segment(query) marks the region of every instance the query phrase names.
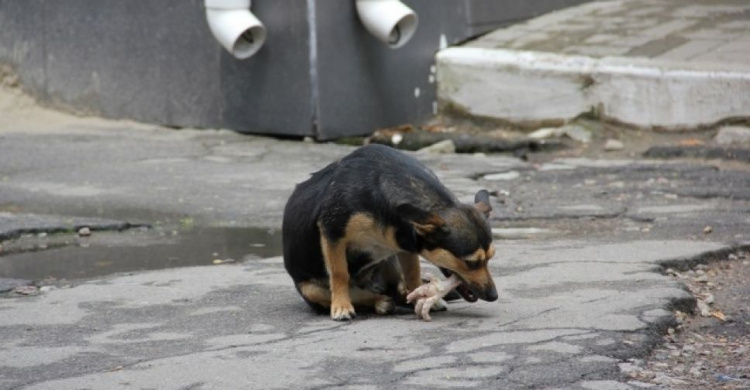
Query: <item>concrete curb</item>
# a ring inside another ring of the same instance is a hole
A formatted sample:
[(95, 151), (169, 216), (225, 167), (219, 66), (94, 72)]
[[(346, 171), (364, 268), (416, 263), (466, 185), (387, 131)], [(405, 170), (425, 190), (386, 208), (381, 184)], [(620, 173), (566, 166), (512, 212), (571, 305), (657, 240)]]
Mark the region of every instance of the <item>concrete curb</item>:
[(469, 115), (527, 124), (568, 121), (586, 113), (591, 113), (601, 118), (641, 127), (680, 130), (712, 125), (730, 118), (750, 117), (750, 67), (745, 71), (733, 64), (731, 70), (719, 64), (691, 64), (661, 60), (614, 57), (594, 58), (583, 56), (512, 50), (463, 47), (443, 50), (437, 54), (438, 95), (442, 107), (455, 109)]

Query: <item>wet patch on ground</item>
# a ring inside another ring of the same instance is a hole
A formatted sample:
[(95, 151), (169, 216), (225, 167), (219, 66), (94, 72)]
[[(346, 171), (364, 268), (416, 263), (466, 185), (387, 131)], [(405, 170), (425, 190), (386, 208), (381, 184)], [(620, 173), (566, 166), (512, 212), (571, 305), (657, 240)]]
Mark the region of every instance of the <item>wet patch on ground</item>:
[(94, 232), (86, 238), (76, 233), (51, 234), (43, 232), (33, 234), (27, 233), (16, 239), (2, 242), (3, 251), (0, 255), (0, 278), (27, 279), (33, 281), (89, 278), (116, 273), (200, 265), (213, 265), (236, 262), (256, 258), (263, 258), (281, 255), (281, 233), (274, 230), (254, 228), (200, 227), (169, 229), (158, 227), (133, 229), (121, 232)]

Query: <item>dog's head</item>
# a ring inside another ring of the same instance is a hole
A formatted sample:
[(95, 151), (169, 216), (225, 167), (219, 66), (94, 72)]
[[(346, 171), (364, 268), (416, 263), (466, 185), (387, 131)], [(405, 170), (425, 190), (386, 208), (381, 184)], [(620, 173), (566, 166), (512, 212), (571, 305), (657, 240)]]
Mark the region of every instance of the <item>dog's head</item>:
[(413, 225), (417, 235), (421, 236), (424, 243), (420, 255), (437, 266), (447, 276), (455, 274), (464, 282), (456, 289), (465, 300), (473, 302), (479, 299), (487, 301), (495, 301), (498, 297), (494, 283), (488, 268), (488, 262), (494, 255), (495, 251), (492, 241), (491, 230), (487, 220), (491, 209), (488, 191), (482, 190), (475, 195), (475, 205), (462, 205), (433, 212), (426, 212), (407, 206), (402, 209), (403, 215)]

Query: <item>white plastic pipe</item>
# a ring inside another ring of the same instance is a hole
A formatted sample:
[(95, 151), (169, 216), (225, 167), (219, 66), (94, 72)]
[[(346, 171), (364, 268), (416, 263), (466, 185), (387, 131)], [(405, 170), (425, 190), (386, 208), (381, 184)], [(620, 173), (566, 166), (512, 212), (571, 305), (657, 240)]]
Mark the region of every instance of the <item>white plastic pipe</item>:
[(412, 37), (417, 29), (418, 19), (414, 11), (398, 0), (356, 0), (356, 8), (360, 19), (366, 29), (379, 40), (387, 44), (392, 48), (399, 48), (408, 42)]
[(266, 37), (266, 30), (262, 23), (250, 11), (250, 0), (205, 0), (206, 16), (210, 30), (219, 43), (234, 56), (239, 59), (246, 59), (255, 54), (264, 44)]

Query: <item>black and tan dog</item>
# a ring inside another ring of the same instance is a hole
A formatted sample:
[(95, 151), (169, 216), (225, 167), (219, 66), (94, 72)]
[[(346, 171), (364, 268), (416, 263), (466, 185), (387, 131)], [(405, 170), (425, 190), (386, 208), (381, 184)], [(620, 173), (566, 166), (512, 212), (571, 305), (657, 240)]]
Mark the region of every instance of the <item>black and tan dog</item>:
[(473, 302), (479, 299), (493, 301), (497, 299), (497, 292), (487, 266), (494, 253), (490, 228), (486, 219), (491, 209), (487, 191), (482, 190), (477, 194), (474, 205), (461, 204), (439, 181), (435, 174), (414, 158), (386, 146), (370, 145), (359, 149), (313, 174), (311, 178), (297, 186), (285, 208), (283, 224), (283, 250), (285, 267), (305, 301), (317, 310), (329, 310), (333, 320), (349, 320), (355, 316), (354, 306), (374, 308), (380, 315), (394, 310), (394, 299), (402, 301), (405, 294), (421, 285), (419, 254), (437, 266), (446, 276), (457, 274), (463, 282), (456, 290), (467, 301)]

